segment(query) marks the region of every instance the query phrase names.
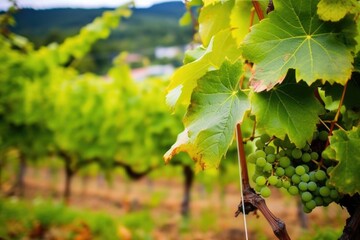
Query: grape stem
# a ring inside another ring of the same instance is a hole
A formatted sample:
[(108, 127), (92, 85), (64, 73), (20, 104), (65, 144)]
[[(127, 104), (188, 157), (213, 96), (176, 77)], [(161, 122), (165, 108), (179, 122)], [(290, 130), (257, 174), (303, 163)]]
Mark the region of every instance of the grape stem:
[[(242, 181), (243, 191), (243, 201), (238, 206), (238, 210), (234, 213), (236, 218), (240, 213), (246, 214), (257, 210), (258, 209), (264, 216), (269, 223), (274, 233), (279, 240), (291, 240), (287, 232), (285, 224), (282, 220), (276, 217), (269, 209), (266, 204), (265, 200), (259, 195), (255, 193), (254, 189), (250, 186), (249, 182), (249, 178), (246, 159), (245, 152), (242, 135), (241, 126), (239, 123), (236, 127), (237, 137), (237, 141), (239, 152), (238, 150), (239, 155), (241, 170)], [(245, 213), (244, 213), (242, 207), (244, 203), (245, 209)]]
[(265, 19), (264, 18), (264, 14), (258, 1), (254, 0), (252, 0), (253, 7), (254, 7), (257, 14), (259, 20)]

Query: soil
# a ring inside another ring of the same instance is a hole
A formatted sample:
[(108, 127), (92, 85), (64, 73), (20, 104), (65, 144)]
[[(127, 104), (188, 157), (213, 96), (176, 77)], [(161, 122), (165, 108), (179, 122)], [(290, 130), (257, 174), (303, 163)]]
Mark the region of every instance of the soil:
[[(101, 177), (83, 177), (75, 176), (72, 186), (72, 193), (70, 206), (91, 211), (101, 211), (119, 217), (149, 208), (157, 227), (152, 231), (153, 239), (164, 240), (237, 240), (245, 239), (245, 232), (243, 216), (233, 217), (240, 200), (240, 194), (239, 187), (235, 184), (228, 185), (223, 189), (216, 188), (211, 192), (207, 192), (203, 185), (196, 183), (193, 187), (191, 195), (191, 204), (189, 226), (189, 231), (182, 231), (181, 203), (183, 195), (183, 184), (180, 178), (172, 179), (167, 178), (153, 180), (147, 177), (135, 182), (117, 176), (110, 185)], [(308, 228), (304, 229), (298, 216), (297, 202), (295, 198), (286, 196), (277, 189), (273, 189), (271, 197), (265, 200), (271, 212), (286, 223), (286, 227), (291, 239), (299, 239), (305, 231), (315, 232), (318, 227), (342, 228), (348, 215), (345, 210), (334, 204), (326, 208), (317, 208), (311, 213), (305, 216)], [(25, 198), (32, 199), (37, 197), (61, 199), (64, 179), (62, 175), (52, 176), (51, 172), (44, 170), (29, 169), (25, 178)], [(250, 214), (245, 217), (248, 228), (249, 239), (268, 239), (276, 239), (271, 228), (259, 211), (257, 214)], [(130, 234), (127, 228), (123, 227), (118, 230), (125, 236)]]

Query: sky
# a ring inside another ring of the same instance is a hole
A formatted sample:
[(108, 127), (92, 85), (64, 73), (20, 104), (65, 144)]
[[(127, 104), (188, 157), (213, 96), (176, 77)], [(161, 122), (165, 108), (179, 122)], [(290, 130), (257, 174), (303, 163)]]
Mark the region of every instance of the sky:
[[(17, 0), (18, 6), (21, 8), (30, 8), (41, 9), (61, 7), (70, 7), (77, 8), (75, 7), (84, 8), (110, 7), (117, 7), (121, 5), (130, 1), (131, 0)], [(171, 1), (176, 1), (174, 0), (135, 0), (136, 7), (148, 7), (156, 3), (166, 2)], [(0, 0), (0, 10), (6, 10), (10, 5), (9, 0)], [(176, 0), (179, 1), (181, 0)]]

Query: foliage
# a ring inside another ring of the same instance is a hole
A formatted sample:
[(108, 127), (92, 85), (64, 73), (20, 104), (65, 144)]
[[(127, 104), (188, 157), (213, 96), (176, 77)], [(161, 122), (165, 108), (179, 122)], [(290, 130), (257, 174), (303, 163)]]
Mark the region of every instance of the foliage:
[[(290, 148), (303, 148), (309, 145), (312, 150), (320, 155), (319, 162), (314, 167), (327, 169), (325, 161), (334, 161), (338, 164), (326, 175), (330, 179), (328, 183), (342, 194), (353, 196), (360, 192), (360, 188), (357, 184), (359, 167), (358, 150), (359, 143), (358, 130), (360, 122), (358, 97), (360, 93), (358, 71), (356, 67), (359, 41), (358, 1), (345, 1), (307, 0), (301, 1), (273, 0), (275, 9), (262, 19), (261, 13), (266, 12), (263, 4), (253, 3), (262, 9), (255, 9), (260, 19), (258, 23), (251, 19), (251, 4), (236, 0), (222, 1), (204, 1), (199, 16), (199, 33), (203, 44), (196, 49), (188, 52), (183, 66), (176, 71), (168, 88), (168, 103), (173, 107), (184, 105), (188, 109), (183, 121), (185, 130), (179, 134), (178, 139), (165, 155), (166, 162), (181, 150), (187, 152), (200, 167), (219, 167), (220, 160), (224, 159), (233, 139), (236, 124), (240, 124), (248, 119), (254, 120), (254, 134), (244, 141), (256, 139), (261, 135), (267, 134), (271, 143), (275, 138), (286, 139), (292, 144)], [(327, 143), (320, 146), (313, 136), (314, 132), (325, 130), (327, 135), (321, 137)], [(234, 97), (231, 93), (242, 94), (241, 100), (228, 105)], [(248, 21), (254, 24), (246, 35)], [(224, 36), (225, 31), (231, 32), (230, 39)], [(227, 107), (227, 111), (221, 111), (217, 106)], [(229, 45), (215, 44), (218, 40)], [(326, 155), (320, 156), (327, 146)], [(224, 86), (228, 91), (222, 96)], [(296, 167), (301, 164), (293, 160)], [(340, 11), (335, 7), (341, 5)], [(212, 107), (205, 108), (207, 104)], [(245, 126), (241, 127), (247, 131)]]

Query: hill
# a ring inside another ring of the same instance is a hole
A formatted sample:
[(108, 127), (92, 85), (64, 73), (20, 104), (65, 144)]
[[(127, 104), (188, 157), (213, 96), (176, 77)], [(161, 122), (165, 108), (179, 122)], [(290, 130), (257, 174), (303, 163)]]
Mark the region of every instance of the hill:
[[(165, 2), (167, 3), (156, 4), (148, 8), (134, 8), (132, 16), (124, 21), (112, 34), (109, 39), (97, 43), (86, 61), (90, 67), (84, 67), (84, 71), (90, 69), (96, 68), (96, 72), (100, 73), (104, 71), (111, 62), (112, 57), (119, 52), (124, 50), (141, 54), (153, 61), (154, 49), (157, 46), (175, 46), (187, 44), (191, 39), (191, 29), (178, 26), (178, 21), (185, 11), (184, 3), (180, 2)], [(16, 25), (12, 30), (16, 33), (24, 36), (34, 43), (35, 47), (48, 44), (51, 42), (61, 42), (67, 37), (76, 34), (80, 28), (89, 23), (95, 18), (101, 15), (105, 10), (111, 10), (107, 8), (93, 9), (80, 9), (64, 8), (62, 9), (48, 9), (44, 10), (22, 9), (15, 15)]]

